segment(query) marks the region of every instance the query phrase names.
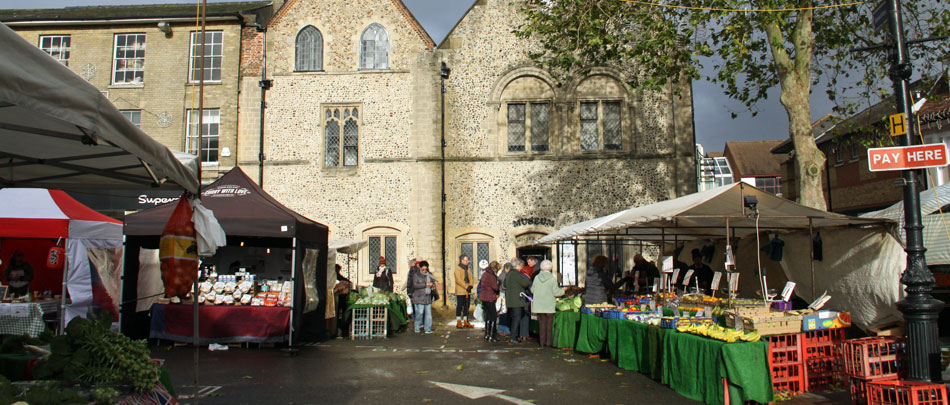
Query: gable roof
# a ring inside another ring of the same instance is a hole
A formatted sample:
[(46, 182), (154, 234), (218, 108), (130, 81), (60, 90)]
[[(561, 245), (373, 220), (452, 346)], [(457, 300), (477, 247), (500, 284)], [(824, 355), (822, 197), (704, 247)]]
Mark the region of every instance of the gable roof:
[(771, 140), (767, 141), (726, 142), (724, 154), (730, 158), (730, 165), (733, 171), (737, 176), (764, 175), (776, 175), (781, 173), (781, 164), (787, 157), (770, 153), (768, 152), (782, 142), (778, 140)]
[[(816, 141), (816, 143), (821, 143), (825, 141), (831, 129), (844, 120), (845, 119), (834, 114), (827, 114), (813, 123), (812, 124), (812, 134)], [(769, 151), (774, 154), (784, 154), (788, 153), (794, 149), (791, 138), (787, 138)]]
[[(391, 0), (394, 6), (403, 14), (413, 31), (419, 35), (428, 50), (432, 50), (435, 46), (434, 42), (427, 32), (404, 3), (400, 0)], [(289, 0), (278, 10), (268, 24), (270, 26), (275, 24), (284, 17), (287, 13), (299, 0)]]
[(471, 4), (466, 11), (446, 34), (438, 45), (439, 48), (442, 48), (443, 44), (452, 36), (455, 30), (461, 23), (469, 14), (476, 5), (484, 4), (484, 0), (471, 0)]
[[(0, 21), (7, 22), (33, 21), (103, 20), (126, 19), (163, 18), (196, 17), (196, 6), (192, 4), (152, 4), (147, 5), (90, 6), (38, 9), (14, 9), (0, 10)], [(208, 17), (235, 16), (248, 12), (257, 10), (271, 5), (272, 1), (247, 1), (243, 2), (211, 3), (207, 5), (206, 13)]]

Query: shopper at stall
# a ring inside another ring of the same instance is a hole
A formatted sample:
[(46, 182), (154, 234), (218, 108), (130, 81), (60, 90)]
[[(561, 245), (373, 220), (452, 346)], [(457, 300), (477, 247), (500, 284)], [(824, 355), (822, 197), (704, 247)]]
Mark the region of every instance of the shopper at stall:
[(712, 269), (708, 265), (703, 262), (703, 257), (699, 249), (694, 249), (691, 251), (693, 264), (688, 268), (694, 271), (694, 276), (698, 281), (700, 289), (707, 292), (710, 289), (714, 273)]
[(519, 336), (527, 335), (527, 331), (523, 332), (520, 330), (524, 313), (524, 308), (527, 302), (525, 293), (531, 284), (530, 278), (521, 272), (525, 262), (519, 259), (514, 259), (512, 265), (515, 271), (511, 271), (506, 277), (504, 282), (505, 288), (505, 298), (508, 312), (510, 316), (510, 343), (520, 343)]
[(412, 287), (412, 301), (414, 314), (413, 318), (414, 330), (417, 334), (422, 329), (425, 334), (432, 334), (432, 315), (431, 311), (432, 297), (432, 291), (435, 287), (436, 283), (435, 277), (429, 271), (429, 265), (425, 260), (418, 263), (419, 270), (410, 275), (410, 279)]
[(410, 258), (408, 261), (409, 273), (408, 271), (406, 286), (406, 293), (411, 301), (413, 289), (412, 284), (412, 276), (414, 273), (419, 271), (416, 258)]
[(585, 286), (584, 303), (586, 305), (600, 304), (607, 301), (605, 280), (606, 276), (606, 268), (610, 261), (604, 255), (597, 255), (593, 260), (590, 267), (587, 269)]
[(652, 285), (660, 276), (659, 271), (655, 264), (645, 259), (640, 253), (634, 255), (634, 266), (628, 276), (632, 279), (633, 275), (639, 272), (639, 285), (643, 286)]
[(519, 271), (524, 274), (533, 280), (535, 273), (535, 268), (537, 264), (537, 259), (534, 257), (529, 257), (525, 260), (527, 264)]
[(486, 268), (480, 279), (478, 290), (478, 298), (481, 302), (485, 321), (485, 328), (484, 339), (487, 341), (497, 341), (497, 321), (496, 302), (498, 298), (500, 290), (498, 282), (497, 271), (501, 268), (497, 261), (492, 261)]
[(505, 280), (512, 268), (511, 263), (506, 262), (502, 267), (502, 269), (498, 276), (498, 281), (500, 289), (498, 304), (496, 306), (498, 309), (498, 324), (497, 326), (499, 335), (505, 337), (509, 336), (510, 332), (510, 315), (507, 310), (505, 295)]
[(7, 280), (9, 287), (8, 293), (14, 295), (19, 296), (26, 295), (29, 291), (29, 285), (34, 277), (34, 272), (30, 264), (25, 261), (25, 257), (23, 251), (17, 250), (12, 255), (5, 272), (5, 279)]
[(380, 257), (377, 270), (374, 276), (373, 287), (386, 291), (391, 292), (393, 291), (394, 284), (392, 270), (386, 266), (386, 261), (385, 257)]
[(463, 254), (459, 256), (459, 263), (455, 270), (455, 280), (457, 304), (456, 308), (457, 328), (472, 328), (475, 326), (470, 323), (468, 318), (469, 314), (469, 308), (470, 304), (469, 297), (473, 288), (471, 272), (469, 268), (469, 257)]
[(336, 299), (336, 313), (338, 329), (338, 336), (347, 336), (349, 329), (348, 325), (346, 321), (346, 310), (348, 305), (350, 292), (352, 289), (352, 282), (342, 274), (342, 267), (338, 264), (335, 265), (337, 282), (333, 289), (333, 292)]
[(549, 260), (543, 260), (540, 265), (540, 271), (533, 282), (531, 287), (531, 291), (533, 295), (532, 308), (532, 312), (538, 316), (539, 326), (539, 344), (543, 347), (553, 347), (553, 319), (555, 310), (556, 298), (564, 295), (564, 289), (558, 286), (555, 278), (551, 272), (553, 269), (553, 263)]

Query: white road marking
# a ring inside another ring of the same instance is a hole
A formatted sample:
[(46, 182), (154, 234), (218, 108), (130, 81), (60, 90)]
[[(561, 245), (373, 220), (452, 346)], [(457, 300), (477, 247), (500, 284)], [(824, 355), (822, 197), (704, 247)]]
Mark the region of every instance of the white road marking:
[(513, 397), (501, 394), (506, 390), (490, 388), (464, 385), (430, 381), (429, 382), (439, 387), (450, 391), (467, 398), (472, 399), (477, 399), (485, 397), (492, 396), (505, 401), (519, 405), (532, 405), (532, 403)]
[[(199, 386), (198, 396), (199, 398), (206, 397), (222, 388), (222, 386)], [(192, 394), (179, 395), (178, 398), (181, 399), (190, 399), (194, 398), (193, 391), (194, 385), (184, 387), (179, 391), (184, 391), (190, 389)]]

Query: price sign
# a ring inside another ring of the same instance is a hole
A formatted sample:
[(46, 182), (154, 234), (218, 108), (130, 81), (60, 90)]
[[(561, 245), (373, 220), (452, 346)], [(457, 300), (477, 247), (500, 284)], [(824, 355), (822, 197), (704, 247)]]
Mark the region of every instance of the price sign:
[(785, 286), (782, 293), (782, 300), (785, 301), (790, 301), (791, 296), (796, 286), (796, 282), (788, 281)]
[(678, 308), (674, 308), (674, 317), (679, 318), (681, 317), (681, 314)]
[(660, 284), (664, 290), (668, 288), (668, 277), (666, 274), (662, 274), (660, 278)]
[(694, 270), (690, 269), (685, 274), (684, 279), (682, 284), (688, 286), (689, 283), (691, 278), (694, 273)]
[(713, 291), (718, 290), (721, 280), (723, 273), (721, 272), (715, 272), (711, 283), (711, 288)]
[(735, 273), (731, 273), (729, 276), (729, 289), (732, 291), (736, 291), (738, 287), (738, 285), (739, 273), (737, 272)]
[(652, 300), (649, 302), (649, 306), (651, 311), (655, 311), (656, 309), (656, 302)]
[(729, 267), (730, 266), (735, 266), (735, 261), (732, 247), (731, 245), (727, 245), (726, 247), (726, 251), (725, 266)]
[(704, 309), (701, 309), (697, 311), (694, 316), (697, 318), (701, 318), (705, 314)]
[(742, 317), (738, 315), (733, 314), (734, 324), (734, 329), (738, 331), (744, 331), (744, 325)]
[(704, 308), (704, 314), (707, 314), (707, 316), (711, 316), (712, 315), (712, 311), (711, 307), (707, 306), (705, 307)]
[(681, 269), (674, 269), (672, 275), (671, 282), (669, 283), (673, 284), (676, 284), (677, 282), (680, 270)]
[(654, 293), (658, 292), (659, 285), (660, 279), (658, 278), (654, 278), (653, 289), (653, 291)]

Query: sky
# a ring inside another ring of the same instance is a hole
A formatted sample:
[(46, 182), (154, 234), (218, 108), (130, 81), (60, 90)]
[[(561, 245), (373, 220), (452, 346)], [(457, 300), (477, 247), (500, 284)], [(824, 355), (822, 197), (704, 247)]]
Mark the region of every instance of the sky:
[[(779, 88), (773, 88), (768, 95), (768, 99), (761, 102), (756, 106), (758, 113), (754, 118), (741, 104), (726, 97), (717, 84), (702, 80), (693, 81), (696, 142), (702, 144), (706, 152), (722, 152), (726, 141), (772, 140), (788, 138), (788, 119), (785, 111), (779, 102)], [(470, 6), (473, 0), (403, 0), (436, 43), (440, 42)], [(73, 6), (150, 4), (161, 3), (192, 3), (196, 1), (170, 0), (31, 0), (27, 2), (20, 0), (0, 0), (0, 9), (23, 8), (25, 2), (32, 8), (57, 8)], [(830, 113), (832, 105), (825, 97), (822, 89), (815, 89), (812, 99), (812, 121)], [(731, 112), (739, 113), (737, 118), (731, 119)], [(221, 0), (208, 0), (214, 2)]]

